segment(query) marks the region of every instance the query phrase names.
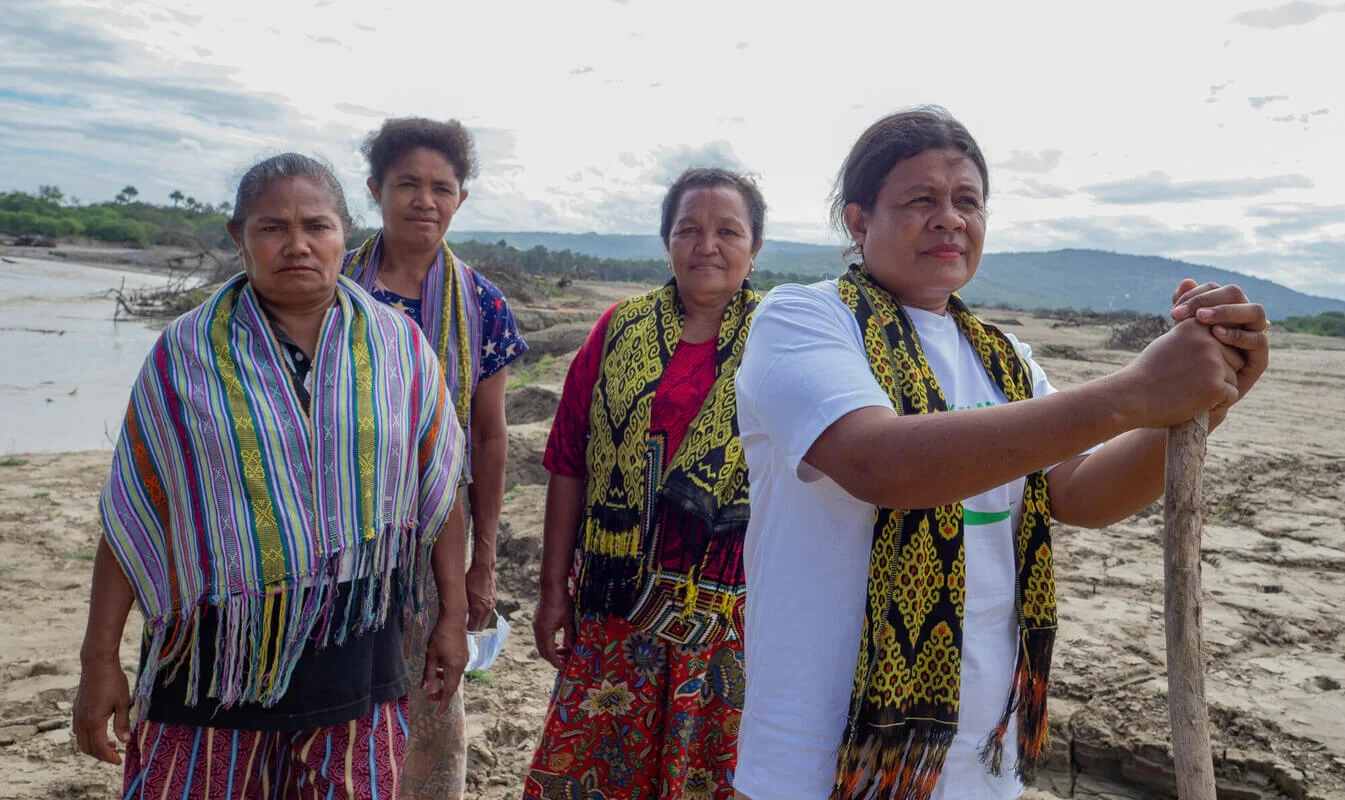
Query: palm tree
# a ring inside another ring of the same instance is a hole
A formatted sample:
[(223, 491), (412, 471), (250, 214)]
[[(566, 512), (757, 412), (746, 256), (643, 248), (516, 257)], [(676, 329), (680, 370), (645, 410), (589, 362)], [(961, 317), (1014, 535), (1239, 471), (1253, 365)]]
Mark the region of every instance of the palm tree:
[(168, 196), (173, 203), (175, 208), (178, 206), (181, 201), (185, 199), (185, 195), (179, 190), (175, 190)]

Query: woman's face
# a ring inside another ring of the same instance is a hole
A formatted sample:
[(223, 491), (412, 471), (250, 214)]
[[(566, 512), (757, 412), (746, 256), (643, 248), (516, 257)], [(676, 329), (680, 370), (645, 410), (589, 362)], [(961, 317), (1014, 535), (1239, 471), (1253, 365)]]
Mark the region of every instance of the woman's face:
[(255, 291), (266, 301), (281, 307), (300, 307), (331, 301), (342, 265), (345, 249), (346, 232), (332, 194), (305, 177), (277, 179), (252, 205), (241, 229), (230, 233), (242, 253), (246, 274)]
[(855, 241), (862, 248), (865, 263), (870, 273), (902, 303), (942, 314), (951, 294), (965, 286), (975, 274), (982, 253), (985, 231), (984, 185), (974, 161), (953, 149), (932, 149), (896, 163), (886, 177), (871, 210), (865, 211), (855, 202), (845, 208), (845, 220)]
[(761, 245), (753, 242), (752, 221), (745, 200), (737, 189), (725, 186), (689, 188), (682, 193), (675, 213), (668, 244), (671, 264), (679, 291), (684, 297), (701, 304), (712, 305), (722, 303), (740, 288)]
[(387, 170), (381, 185), (370, 176), (367, 183), (375, 200), (381, 207), (385, 238), (406, 247), (427, 250), (437, 246), (444, 236), (455, 213), (466, 199), (468, 192), (462, 187), (454, 165), (438, 151), (418, 146), (395, 161)]

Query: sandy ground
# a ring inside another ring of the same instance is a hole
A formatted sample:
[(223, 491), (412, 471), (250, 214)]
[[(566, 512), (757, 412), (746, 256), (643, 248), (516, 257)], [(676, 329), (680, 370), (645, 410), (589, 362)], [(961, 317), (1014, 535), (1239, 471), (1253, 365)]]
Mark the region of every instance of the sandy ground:
[[(1210, 697), (1221, 799), (1345, 798), (1345, 623), (1340, 612), (1345, 585), (1345, 342), (1276, 333), (1272, 368), (1258, 388), (1211, 440), (1207, 474), (1208, 513), (1204, 566)], [(0, 469), (0, 699), (0, 798), (99, 798), (116, 796), (120, 772), (77, 753), (68, 727), (89, 587), (90, 560), (98, 534), (95, 501), (108, 464), (108, 452), (22, 456)], [(1167, 798), (1172, 790), (1163, 648), (1160, 513), (1156, 508), (1102, 531), (1059, 530), (1057, 540), (1062, 620), (1053, 681), (1054, 760), (1029, 800)], [(510, 382), (511, 464), (500, 543), (500, 605), (516, 633), (486, 679), (466, 685), (471, 759), (469, 797), (516, 799), (546, 706), (555, 671), (537, 659), (530, 632), (540, 554), (545, 475), (537, 464), (574, 340), (578, 309), (590, 316), (631, 288), (611, 285), (577, 285), (564, 308), (521, 312), (540, 347)], [(1007, 312), (989, 314), (1043, 353), (1042, 361), (1058, 387), (1072, 385), (1112, 370), (1132, 356), (1102, 348), (1108, 330), (1098, 326), (1064, 326)], [(139, 634), (133, 622), (123, 641), (123, 665), (132, 671)]]

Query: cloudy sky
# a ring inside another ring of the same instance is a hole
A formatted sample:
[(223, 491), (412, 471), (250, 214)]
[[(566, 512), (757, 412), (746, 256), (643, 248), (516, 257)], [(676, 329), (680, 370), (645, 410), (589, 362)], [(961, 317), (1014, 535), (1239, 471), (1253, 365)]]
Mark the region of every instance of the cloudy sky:
[(936, 2), (817, 0), (514, 0), (383, 2), (347, 0), (3, 0), (0, 61), (0, 191), (53, 183), (86, 201), (106, 200), (129, 182), (160, 203), (175, 189), (209, 202), (231, 199), (232, 182), (254, 158), (288, 148), (323, 154), (334, 163), (367, 222), (375, 220), (362, 185), (361, 139), (387, 115), (457, 117), (474, 130), (484, 168), (454, 228), (654, 234), (662, 185), (687, 164), (734, 165), (759, 174), (770, 207), (767, 236), (804, 241), (837, 241), (825, 224), (826, 193), (848, 148), (863, 128), (886, 112), (923, 102), (943, 104), (968, 125), (991, 161), (989, 251), (1084, 247), (1169, 256), (1258, 274), (1313, 293), (1345, 298), (1345, 90), (1341, 83), (1345, 4), (1269, 0), (987, 1)]

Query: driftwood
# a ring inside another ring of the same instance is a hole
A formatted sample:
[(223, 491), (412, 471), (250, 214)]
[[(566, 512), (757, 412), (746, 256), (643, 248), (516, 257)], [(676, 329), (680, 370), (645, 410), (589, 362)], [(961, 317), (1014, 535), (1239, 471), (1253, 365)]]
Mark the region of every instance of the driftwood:
[(222, 257), (198, 240), (199, 248), (195, 253), (166, 258), (161, 264), (168, 269), (164, 286), (150, 288), (126, 289), (124, 278), (121, 286), (108, 292), (116, 301), (115, 320), (125, 316), (136, 318), (172, 319), (200, 304), (214, 286), (241, 270), (241, 259), (236, 255)]
[(1172, 428), (1168, 436), (1164, 509), (1165, 515), (1165, 618), (1170, 716), (1176, 781), (1180, 800), (1216, 800), (1215, 785), (1204, 684), (1204, 644), (1201, 626), (1201, 538), (1204, 506), (1202, 477), (1209, 414), (1202, 414), (1194, 420)]
[(198, 305), (207, 295), (206, 285), (198, 281), (190, 281), (191, 275), (170, 279), (164, 286), (151, 288), (126, 289), (124, 278), (119, 288), (106, 292), (117, 302), (113, 320), (120, 319), (123, 315), (133, 318), (172, 319)]

